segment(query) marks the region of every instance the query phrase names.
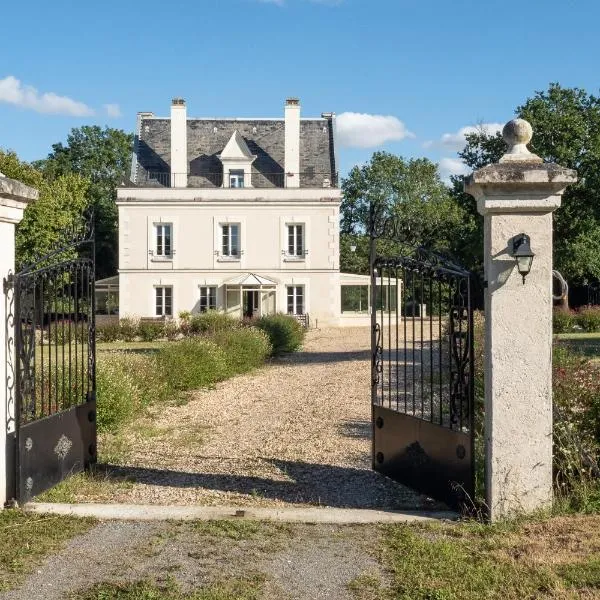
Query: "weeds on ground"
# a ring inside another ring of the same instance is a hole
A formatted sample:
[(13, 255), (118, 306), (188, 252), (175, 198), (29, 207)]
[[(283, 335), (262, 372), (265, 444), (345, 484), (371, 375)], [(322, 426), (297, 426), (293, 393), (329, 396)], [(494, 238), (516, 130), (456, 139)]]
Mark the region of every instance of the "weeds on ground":
[(185, 593), (172, 579), (163, 584), (151, 581), (143, 581), (132, 583), (122, 583), (118, 584), (108, 583), (99, 584), (87, 590), (70, 595), (71, 600), (258, 600), (261, 596), (261, 592), (265, 579), (264, 575), (258, 573), (247, 577), (210, 585), (194, 591)]
[(92, 519), (83, 519), (61, 516), (49, 516), (25, 513), (15, 510), (2, 510), (0, 514), (0, 590), (5, 590), (17, 587), (28, 573), (32, 571), (44, 557), (62, 547), (64, 543), (73, 537), (90, 529), (96, 522)]

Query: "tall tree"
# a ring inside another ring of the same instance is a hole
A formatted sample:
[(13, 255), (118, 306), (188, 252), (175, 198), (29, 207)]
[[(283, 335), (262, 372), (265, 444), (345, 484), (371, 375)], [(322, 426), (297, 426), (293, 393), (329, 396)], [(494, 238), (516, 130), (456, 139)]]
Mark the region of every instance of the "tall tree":
[[(531, 123), (534, 133), (530, 149), (548, 162), (555, 162), (578, 171), (578, 183), (568, 187), (563, 196), (561, 208), (554, 212), (554, 265), (569, 280), (576, 283), (588, 278), (600, 279), (600, 163), (600, 99), (579, 88), (563, 88), (558, 83), (550, 84), (548, 91), (538, 92), (515, 110), (517, 116), (527, 119)], [(459, 155), (470, 169), (477, 169), (499, 159), (506, 149), (500, 134), (490, 136), (483, 130), (467, 136), (467, 145)], [(462, 192), (462, 178), (455, 178), (454, 194), (458, 202), (474, 215), (474, 200)], [(472, 249), (482, 248), (481, 236), (477, 244), (472, 244)], [(476, 261), (481, 262), (480, 249)], [(479, 227), (478, 235), (483, 236)]]
[(50, 181), (44, 178), (43, 174), (28, 163), (19, 160), (15, 152), (0, 152), (0, 171), (10, 178), (17, 179), (39, 190), (39, 199), (27, 206), (24, 212), (23, 219), (16, 228), (16, 264), (18, 269), (39, 259), (67, 242), (66, 235), (82, 227), (84, 218), (83, 216), (88, 206), (88, 181), (79, 175), (71, 173), (57, 177)]
[(133, 135), (117, 129), (95, 126), (85, 126), (71, 130), (65, 145), (61, 143), (54, 144), (48, 158), (35, 163), (50, 180), (69, 173), (79, 174), (89, 180), (88, 200), (95, 214), (97, 275), (100, 278), (115, 274), (118, 266), (118, 237), (117, 233), (118, 221), (118, 214), (115, 202), (116, 198), (116, 188), (129, 173), (133, 140)]
[[(369, 207), (372, 202), (381, 207), (385, 216), (394, 222), (396, 236), (395, 249), (425, 246), (433, 250), (452, 252), (460, 232), (468, 225), (464, 212), (451, 195), (447, 187), (440, 178), (436, 164), (425, 158), (407, 159), (384, 152), (375, 152), (368, 164), (354, 167), (342, 184), (343, 198), (341, 208), (341, 268), (363, 272), (368, 268), (368, 245), (364, 241), (368, 232)], [(349, 246), (356, 246), (355, 253), (350, 253)]]

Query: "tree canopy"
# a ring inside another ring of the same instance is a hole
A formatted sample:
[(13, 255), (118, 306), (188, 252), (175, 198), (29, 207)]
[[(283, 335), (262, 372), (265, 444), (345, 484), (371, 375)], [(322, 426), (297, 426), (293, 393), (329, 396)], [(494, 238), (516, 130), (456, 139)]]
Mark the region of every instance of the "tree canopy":
[(94, 126), (83, 126), (72, 129), (65, 144), (57, 143), (52, 146), (52, 151), (46, 159), (34, 163), (49, 181), (68, 174), (76, 174), (86, 179), (89, 183), (87, 190), (88, 201), (94, 212), (96, 231), (96, 269), (99, 278), (115, 274), (118, 264), (118, 213), (115, 202), (116, 198), (116, 188), (129, 173), (133, 140), (133, 135), (114, 128)]
[[(457, 234), (465, 224), (463, 211), (439, 176), (437, 165), (426, 158), (407, 159), (384, 152), (375, 152), (368, 164), (354, 167), (342, 184), (343, 198), (341, 208), (341, 267), (343, 271), (364, 272), (368, 267), (368, 244), (366, 240), (368, 232), (369, 206), (371, 202), (380, 206), (384, 216), (394, 222), (396, 236), (395, 243), (410, 248), (422, 245), (437, 251), (452, 252)], [(350, 245), (357, 247), (354, 253), (350, 252)]]
[[(561, 208), (554, 212), (554, 265), (569, 281), (580, 282), (587, 278), (600, 279), (600, 171), (600, 99), (579, 88), (564, 88), (555, 82), (545, 91), (537, 92), (522, 105), (516, 108), (516, 114), (530, 122), (534, 132), (530, 149), (548, 162), (555, 162), (563, 166), (578, 170), (578, 183), (568, 187), (563, 196)], [(506, 147), (500, 134), (490, 135), (483, 130), (467, 135), (467, 145), (459, 155), (470, 169), (477, 169), (499, 159), (504, 152)], [(474, 216), (474, 200), (462, 193), (462, 178), (454, 178), (454, 194), (460, 204)], [(478, 244), (480, 255), (482, 245)]]
[(5, 152), (0, 150), (0, 170), (8, 177), (19, 180), (39, 190), (39, 199), (27, 206), (24, 212), (23, 219), (16, 228), (16, 261), (17, 269), (32, 263), (64, 244), (66, 232), (78, 230), (83, 226), (85, 212), (89, 204), (87, 195), (88, 183), (86, 179), (77, 174), (71, 173), (60, 176), (52, 180), (46, 179), (42, 173), (26, 162), (20, 161), (14, 152)]

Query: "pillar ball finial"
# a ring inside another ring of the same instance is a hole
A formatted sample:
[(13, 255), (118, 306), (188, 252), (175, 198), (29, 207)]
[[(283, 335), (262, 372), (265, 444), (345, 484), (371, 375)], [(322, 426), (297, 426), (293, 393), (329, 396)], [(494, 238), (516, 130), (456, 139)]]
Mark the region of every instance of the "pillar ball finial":
[(506, 123), (502, 132), (503, 138), (509, 147), (509, 148), (518, 144), (529, 144), (533, 135), (533, 129), (529, 122), (524, 119), (517, 118), (519, 119), (514, 119)]
[(528, 121), (518, 118), (507, 122), (503, 129), (502, 134), (504, 140), (508, 147), (507, 151), (499, 162), (543, 162), (541, 158), (530, 152), (527, 146), (531, 141), (533, 134), (533, 130), (531, 125)]

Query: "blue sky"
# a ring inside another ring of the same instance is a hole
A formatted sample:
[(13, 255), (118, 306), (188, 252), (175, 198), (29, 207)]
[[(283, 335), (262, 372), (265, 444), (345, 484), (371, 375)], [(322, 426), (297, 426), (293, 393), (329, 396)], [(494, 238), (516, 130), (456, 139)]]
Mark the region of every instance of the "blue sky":
[(0, 38), (0, 147), (14, 150), (26, 161), (44, 157), (55, 141), (63, 141), (71, 128), (94, 123), (133, 130), (136, 112), (144, 110), (167, 116), (172, 96), (185, 97), (189, 116), (282, 116), (284, 100), (289, 96), (300, 96), (303, 116), (317, 116), (328, 110), (340, 115), (339, 159), (342, 175), (353, 165), (367, 161), (374, 150), (383, 149), (406, 156), (427, 156), (441, 163), (444, 174), (457, 170), (456, 155), (465, 127), (480, 123), (500, 124), (510, 119), (516, 106), (554, 81), (598, 94), (600, 53), (600, 3), (595, 0), (478, 0), (207, 0), (159, 2), (131, 0), (88, 2), (35, 0), (9, 3), (0, 10), (3, 26)]

